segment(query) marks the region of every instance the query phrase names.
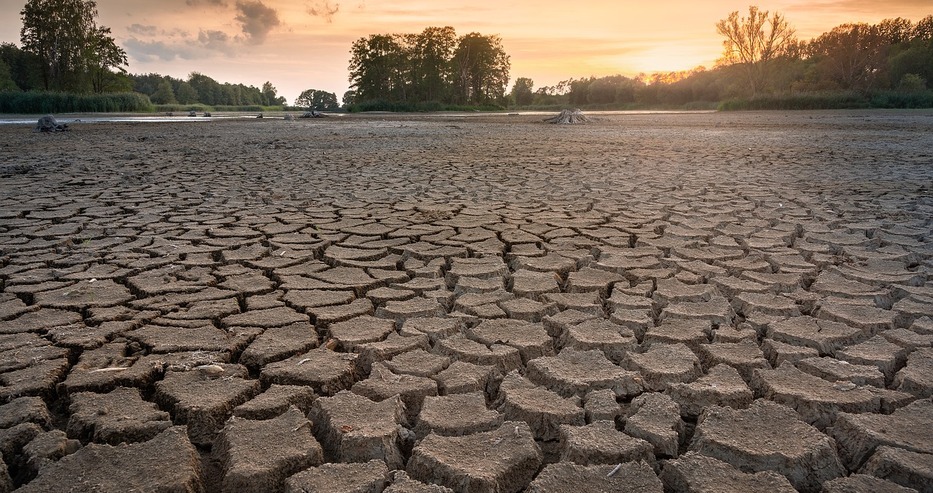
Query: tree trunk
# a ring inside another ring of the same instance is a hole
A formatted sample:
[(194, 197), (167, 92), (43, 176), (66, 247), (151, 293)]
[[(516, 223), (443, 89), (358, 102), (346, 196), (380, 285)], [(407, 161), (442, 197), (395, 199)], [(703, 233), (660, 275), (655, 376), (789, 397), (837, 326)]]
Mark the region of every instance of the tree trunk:
[(565, 109), (558, 115), (554, 117), (546, 119), (543, 121), (556, 124), (572, 124), (585, 123), (590, 121), (587, 117), (582, 114), (581, 110), (577, 109), (569, 110), (570, 109)]

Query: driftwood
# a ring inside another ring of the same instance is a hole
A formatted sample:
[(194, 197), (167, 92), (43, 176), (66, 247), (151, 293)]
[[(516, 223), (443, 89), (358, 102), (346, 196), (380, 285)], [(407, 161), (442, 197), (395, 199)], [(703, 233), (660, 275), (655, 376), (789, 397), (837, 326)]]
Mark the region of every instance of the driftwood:
[(566, 109), (560, 112), (560, 114), (554, 117), (546, 119), (543, 121), (556, 124), (572, 124), (585, 123), (591, 120), (582, 114), (581, 110), (577, 109), (570, 110)]
[(56, 119), (51, 114), (40, 118), (37, 123), (35, 129), (36, 131), (45, 132), (51, 132), (68, 131), (68, 125), (63, 123), (58, 123)]
[(323, 118), (329, 116), (325, 114), (314, 110), (309, 110), (311, 111), (305, 112), (302, 116), (301, 114), (300, 118)]

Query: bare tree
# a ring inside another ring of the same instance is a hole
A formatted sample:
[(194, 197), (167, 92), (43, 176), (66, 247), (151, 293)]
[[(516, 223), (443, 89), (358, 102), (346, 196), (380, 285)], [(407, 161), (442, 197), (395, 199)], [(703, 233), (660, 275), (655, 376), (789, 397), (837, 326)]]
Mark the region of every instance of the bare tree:
[(728, 64), (743, 64), (752, 93), (756, 94), (762, 87), (765, 78), (767, 62), (785, 54), (787, 50), (796, 44), (794, 31), (783, 16), (777, 12), (769, 16), (769, 11), (761, 11), (755, 6), (750, 6), (748, 16), (739, 18), (739, 11), (734, 11), (725, 19), (719, 21), (716, 26), (717, 32), (725, 38), (723, 42), (724, 49), (722, 61)]

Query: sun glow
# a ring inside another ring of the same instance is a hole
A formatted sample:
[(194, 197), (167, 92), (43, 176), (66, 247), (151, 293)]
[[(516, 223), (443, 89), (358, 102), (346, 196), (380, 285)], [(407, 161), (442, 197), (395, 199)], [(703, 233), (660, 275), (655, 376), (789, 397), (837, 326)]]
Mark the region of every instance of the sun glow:
[(629, 72), (650, 74), (657, 72), (674, 72), (691, 70), (701, 65), (708, 67), (712, 66), (718, 53), (711, 51), (709, 46), (692, 46), (681, 44), (662, 44), (629, 53), (622, 57), (618, 57), (617, 62), (618, 66), (627, 68)]

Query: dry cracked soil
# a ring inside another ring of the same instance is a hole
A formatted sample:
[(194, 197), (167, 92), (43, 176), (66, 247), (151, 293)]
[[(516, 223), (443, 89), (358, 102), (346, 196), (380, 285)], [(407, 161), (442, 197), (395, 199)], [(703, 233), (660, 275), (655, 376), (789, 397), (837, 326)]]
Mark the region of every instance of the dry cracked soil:
[(933, 491), (933, 114), (929, 111), (626, 114), (602, 115), (586, 125), (548, 125), (535, 115), (355, 115), (305, 121), (276, 119), (170, 123), (74, 123), (68, 133), (39, 134), (24, 126), (6, 126), (0, 139), (0, 492), (376, 492), (741, 491), (860, 492)]

